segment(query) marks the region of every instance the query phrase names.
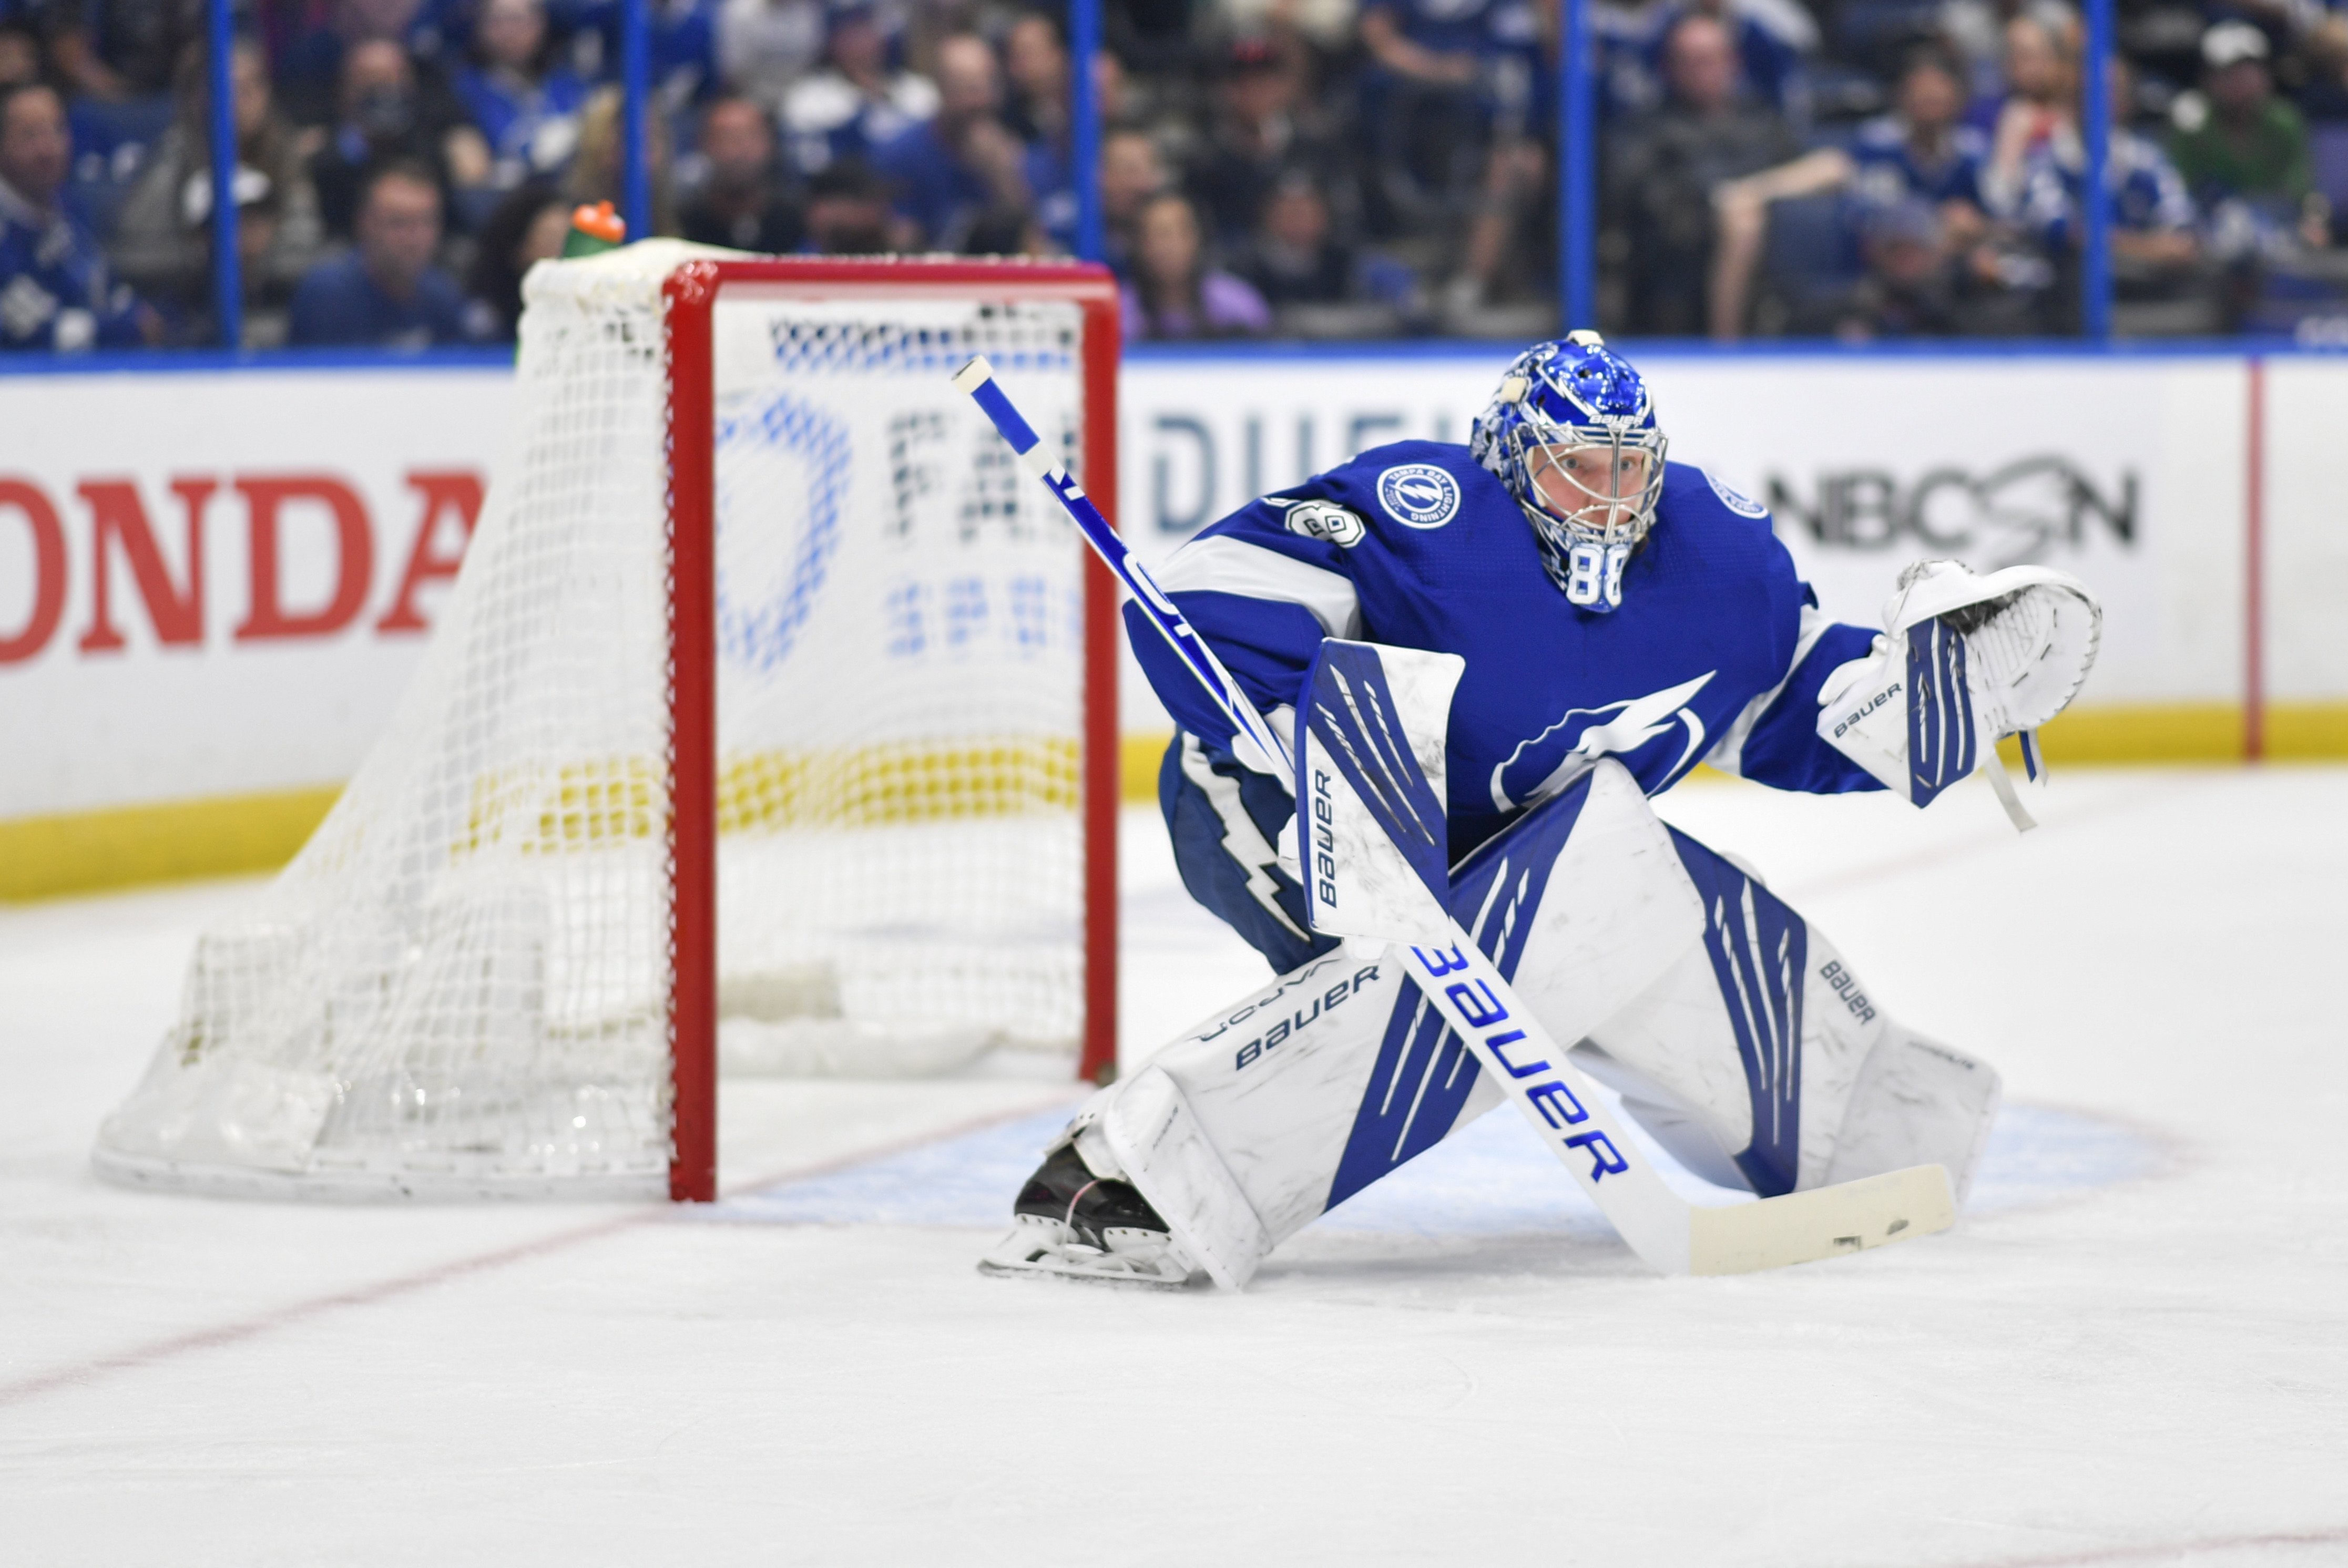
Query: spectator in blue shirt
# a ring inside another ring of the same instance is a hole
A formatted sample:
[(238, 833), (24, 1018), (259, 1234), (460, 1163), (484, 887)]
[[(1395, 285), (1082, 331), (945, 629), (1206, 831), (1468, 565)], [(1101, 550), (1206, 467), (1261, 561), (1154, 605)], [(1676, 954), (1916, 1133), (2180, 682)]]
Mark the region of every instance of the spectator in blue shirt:
[(72, 352), (97, 347), (129, 347), (155, 340), (160, 323), (128, 287), (114, 281), (94, 237), (58, 202), (73, 158), (63, 102), (52, 87), (32, 83), (0, 90), (0, 350)]
[[(2111, 62), (2109, 100), (2112, 116), (2106, 175), (2112, 253), (2126, 283), (2158, 282), (2188, 277), (2201, 259), (2199, 212), (2182, 174), (2158, 144), (2127, 128), (2127, 106), (2133, 102), (2133, 83), (2124, 61)], [(2080, 243), (2086, 155), (2080, 138), (2075, 134), (2055, 136), (2027, 163), (2017, 215), (2021, 223), (2053, 252), (2073, 251)]]
[(493, 184), (508, 190), (528, 178), (557, 173), (568, 164), (579, 140), (579, 117), (590, 91), (587, 84), (567, 67), (551, 64), (551, 40), (541, 0), (484, 0), (475, 26), (474, 58), (456, 74), (457, 97), (488, 142), (493, 161)]
[(1895, 112), (1862, 126), (1849, 149), (1826, 148), (1721, 186), (1713, 196), (1722, 234), (1714, 281), (1720, 321), (1741, 323), (1766, 231), (1768, 205), (1841, 189), (1849, 191), (1853, 252), (1883, 249), (1881, 235), (1865, 241), (1876, 216), (1890, 209), (1921, 206), (1934, 214), (1930, 225), (1909, 219), (1898, 226), (1898, 247), (1910, 247), (1926, 236), (1937, 250), (1929, 271), (1935, 271), (1980, 242), (1987, 231), (1982, 182), (1989, 138), (1963, 120), (1965, 102), (1962, 68), (1944, 53), (1926, 47), (1910, 56), (1898, 82)]
[(876, 171), (893, 184), (897, 210), (919, 230), (922, 241), (937, 250), (961, 250), (982, 218), (993, 215), (997, 228), (1004, 214), (1032, 214), (1035, 205), (1033, 175), (1049, 172), (1003, 121), (1000, 74), (993, 49), (975, 35), (958, 33), (941, 41), (937, 53), (941, 103), (936, 117), (908, 130), (880, 149), (872, 162)]
[(795, 165), (808, 175), (843, 159), (868, 160), (876, 150), (935, 113), (940, 100), (937, 87), (926, 77), (909, 70), (892, 70), (889, 64), (890, 43), (872, 5), (860, 3), (839, 6), (831, 13), (825, 67), (800, 77), (788, 89), (781, 101), (781, 119)]
[(304, 280), (293, 301), (290, 341), (296, 345), (368, 345), (401, 350), (483, 341), (496, 334), (493, 312), (467, 298), (451, 275), (433, 263), (441, 238), (441, 198), (431, 171), (417, 162), (392, 162), (376, 171), (361, 192), (355, 251), (315, 267)]

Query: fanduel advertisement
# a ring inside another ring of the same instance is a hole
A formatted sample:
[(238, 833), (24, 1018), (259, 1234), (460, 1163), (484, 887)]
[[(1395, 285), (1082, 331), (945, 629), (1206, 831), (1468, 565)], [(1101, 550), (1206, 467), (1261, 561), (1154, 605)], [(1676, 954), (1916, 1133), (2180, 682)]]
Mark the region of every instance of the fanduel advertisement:
[[(0, 819), (334, 784), (354, 772), (422, 653), (502, 451), (513, 389), (506, 371), (418, 369), (0, 376)], [(1727, 490), (1763, 508), (1830, 614), (1872, 625), (1902, 565), (1943, 556), (1985, 569), (2032, 560), (2075, 570), (2104, 597), (2106, 643), (2085, 704), (2233, 702), (2242, 691), (2249, 494), (2249, 370), (2233, 356), (1641, 355), (1678, 460), (1701, 465)], [(1121, 378), (1119, 524), (1151, 564), (1229, 510), (1366, 448), (1406, 437), (1464, 441), (1509, 355), (1498, 345), (1417, 354), (1136, 354)], [(2348, 474), (2348, 362), (2302, 356), (2269, 367), (2263, 499), (2270, 691), (2302, 700), (2348, 698), (2348, 531), (2333, 521)], [(1162, 710), (1129, 671), (1124, 723), (1134, 733), (1163, 730)]]

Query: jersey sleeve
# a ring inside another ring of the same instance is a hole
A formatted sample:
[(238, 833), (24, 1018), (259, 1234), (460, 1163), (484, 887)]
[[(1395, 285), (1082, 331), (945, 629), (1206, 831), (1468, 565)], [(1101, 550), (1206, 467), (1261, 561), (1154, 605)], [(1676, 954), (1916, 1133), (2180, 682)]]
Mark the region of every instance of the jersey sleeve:
[(1868, 629), (1828, 620), (1817, 607), (1815, 594), (1804, 583), (1798, 638), (1785, 679), (1753, 699), (1704, 759), (1719, 770), (1779, 789), (1824, 794), (1879, 790), (1882, 784), (1818, 735), (1818, 694), (1828, 676), (1840, 665), (1869, 654), (1878, 633)]
[[(1346, 518), (1360, 518), (1331, 499), (1326, 484), (1317, 480), (1251, 504), (1188, 541), (1154, 574), (1158, 582), (1261, 711), (1293, 707), (1313, 659), (1325, 637), (1356, 637), (1362, 629), (1358, 597), (1332, 532), (1343, 535)], [(1229, 748), (1233, 730), (1194, 676), (1135, 607), (1125, 608), (1129, 642), (1146, 676), (1179, 728), (1221, 748)]]

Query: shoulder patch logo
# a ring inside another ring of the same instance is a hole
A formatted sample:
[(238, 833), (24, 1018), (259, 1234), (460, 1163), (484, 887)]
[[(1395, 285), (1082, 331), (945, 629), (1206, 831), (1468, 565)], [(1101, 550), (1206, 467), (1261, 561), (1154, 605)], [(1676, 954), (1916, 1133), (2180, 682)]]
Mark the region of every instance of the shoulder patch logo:
[(1758, 519), (1768, 516), (1767, 508), (1725, 484), (1707, 470), (1704, 475), (1711, 487), (1723, 504), (1735, 513), (1751, 518)]
[(1303, 537), (1326, 540), (1347, 549), (1358, 545), (1366, 535), (1366, 521), (1360, 514), (1335, 502), (1323, 499), (1287, 501), (1273, 497), (1272, 503), (1286, 507), (1286, 528)]
[(1406, 464), (1387, 468), (1380, 476), (1375, 486), (1378, 502), (1394, 519), (1412, 528), (1429, 529), (1442, 527), (1455, 517), (1462, 499), (1457, 481), (1445, 468), (1430, 464)]

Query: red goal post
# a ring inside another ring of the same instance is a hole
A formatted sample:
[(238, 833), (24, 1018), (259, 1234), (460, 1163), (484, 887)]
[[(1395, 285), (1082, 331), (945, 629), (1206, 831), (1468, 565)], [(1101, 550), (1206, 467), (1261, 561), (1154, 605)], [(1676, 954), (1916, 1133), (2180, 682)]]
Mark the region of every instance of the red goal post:
[[(1120, 329), (1117, 288), (1107, 268), (1087, 263), (911, 257), (856, 260), (813, 258), (690, 260), (668, 273), (663, 287), (668, 397), (669, 671), (672, 816), (669, 845), (673, 1149), (669, 1193), (674, 1201), (714, 1201), (716, 1186), (717, 838), (715, 312), (721, 294), (736, 292), (777, 299), (839, 299), (866, 296), (1069, 302), (1080, 310), (1083, 417), (1080, 439), (1081, 480), (1113, 524), (1117, 521), (1117, 384)], [(1066, 548), (1083, 556), (1080, 804), (1083, 853), (1083, 1016), (1078, 1071), (1097, 1081), (1116, 1068), (1117, 995), (1118, 639), (1115, 580), (1070, 530)]]

